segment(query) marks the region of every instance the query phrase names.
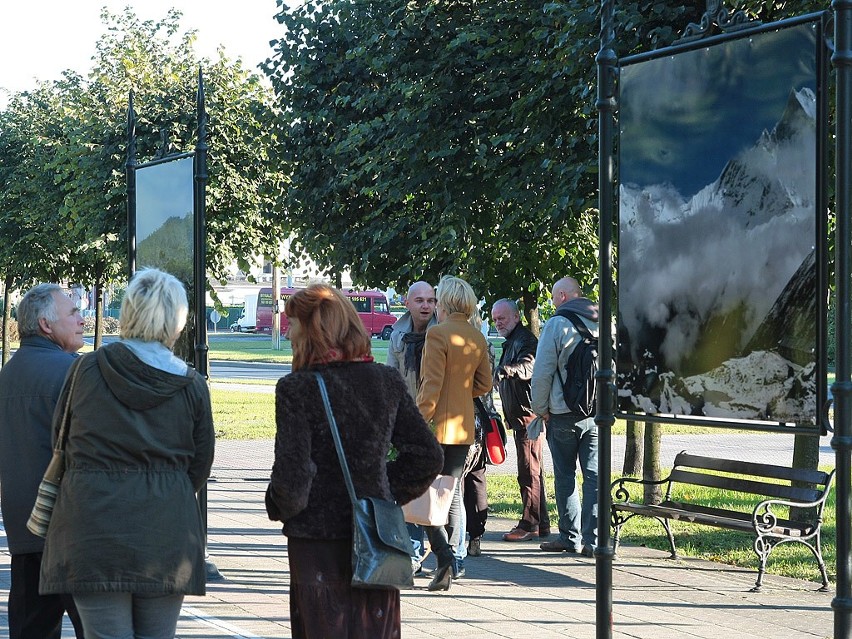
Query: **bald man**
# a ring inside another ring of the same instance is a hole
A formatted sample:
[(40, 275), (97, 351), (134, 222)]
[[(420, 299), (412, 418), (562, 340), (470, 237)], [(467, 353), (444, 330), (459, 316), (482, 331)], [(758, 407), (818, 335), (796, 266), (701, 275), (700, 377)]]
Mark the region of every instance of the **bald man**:
[[(542, 542), (539, 547), (545, 551), (578, 553), (588, 557), (592, 557), (597, 538), (597, 496), (598, 452), (597, 427), (593, 419), (571, 413), (564, 400), (559, 371), (564, 378), (565, 366), (575, 346), (583, 339), (570, 318), (555, 313), (545, 324), (540, 334), (531, 381), (531, 409), (546, 421), (546, 436), (553, 463), (555, 479), (555, 495), (559, 524), (559, 535), (555, 540)], [(598, 309), (596, 304), (584, 297), (577, 280), (571, 277), (564, 277), (553, 284), (552, 297), (557, 313), (569, 312), (586, 326), (593, 335), (598, 335)], [(583, 476), (582, 489), (582, 506), (576, 479), (578, 461)]]
[[(409, 287), (404, 304), (407, 311), (393, 326), (388, 349), (387, 364), (400, 372), (405, 380), (409, 394), (416, 400), (420, 382), (420, 366), (427, 328), (437, 324), (436, 311), (436, 295), (434, 287), (425, 281), (417, 281)], [(424, 530), (419, 525), (408, 523), (414, 553), (412, 559), (413, 570), (415, 574), (423, 574), (422, 563), (427, 554), (424, 548)]]
[(420, 365), (426, 330), (437, 323), (435, 312), (436, 308), (436, 295), (434, 287), (425, 281), (418, 281), (410, 286), (405, 299), (406, 313), (393, 325), (388, 352), (387, 365), (396, 368), (404, 377), (410, 394), (416, 399), (419, 386)]

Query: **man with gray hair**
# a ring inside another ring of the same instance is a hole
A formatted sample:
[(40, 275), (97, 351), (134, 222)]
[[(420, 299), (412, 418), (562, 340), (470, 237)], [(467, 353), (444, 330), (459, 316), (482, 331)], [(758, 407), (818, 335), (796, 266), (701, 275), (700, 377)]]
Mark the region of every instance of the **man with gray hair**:
[[(547, 320), (539, 338), (531, 384), (532, 410), (546, 421), (547, 440), (553, 462), (557, 511), (559, 519), (559, 535), (557, 539), (541, 543), (541, 550), (556, 552), (572, 552), (592, 557), (597, 541), (597, 516), (598, 441), (597, 428), (593, 418), (571, 413), (564, 398), (560, 371), (564, 371), (571, 353), (582, 338), (570, 316), (583, 323), (592, 335), (598, 336), (598, 306), (583, 296), (577, 280), (571, 277), (563, 277), (553, 285), (552, 297), (557, 313)], [(582, 503), (576, 480), (577, 463), (582, 471)]]
[(67, 610), (79, 639), (83, 638), (82, 626), (71, 595), (39, 595), (39, 576), (44, 540), (27, 531), (26, 523), (35, 501), (38, 486), (52, 455), (51, 424), (54, 411), (67, 372), (83, 344), (83, 321), (79, 310), (60, 286), (55, 284), (40, 284), (29, 291), (18, 304), (17, 313), (20, 347), (0, 370), (0, 502), (11, 560), (11, 583), (8, 606), (10, 639), (60, 639), (63, 615)]
[(504, 541), (525, 541), (548, 536), (550, 532), (550, 522), (547, 505), (542, 454), (542, 438), (529, 439), (527, 435), (527, 426), (535, 416), (531, 408), (530, 383), (535, 361), (535, 354), (538, 341), (533, 333), (521, 323), (520, 314), (517, 303), (509, 299), (500, 299), (492, 307), (492, 316), (498, 333), (505, 339), (500, 360), (494, 371), (494, 385), (499, 392), (507, 426), (513, 431), (518, 467), (517, 476), (523, 508), (520, 520), (514, 528), (503, 535)]

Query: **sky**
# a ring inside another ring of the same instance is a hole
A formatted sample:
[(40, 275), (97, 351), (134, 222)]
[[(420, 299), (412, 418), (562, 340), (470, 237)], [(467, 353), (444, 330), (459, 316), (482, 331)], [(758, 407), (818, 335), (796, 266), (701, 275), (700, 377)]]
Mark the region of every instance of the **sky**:
[[(34, 88), (37, 80), (49, 81), (59, 79), (63, 70), (70, 69), (85, 75), (90, 68), (96, 42), (105, 30), (100, 18), (101, 8), (106, 7), (113, 13), (121, 13), (127, 5), (132, 7), (140, 19), (156, 21), (165, 17), (168, 9), (174, 7), (183, 13), (180, 34), (192, 28), (198, 31), (196, 46), (199, 55), (213, 57), (220, 43), (230, 58), (242, 57), (248, 67), (253, 68), (270, 54), (269, 40), (277, 38), (281, 28), (273, 17), (277, 11), (276, 0), (88, 0), (5, 0), (0, 25), (0, 87), (15, 92)], [(6, 102), (0, 91), (0, 108)]]
[(670, 183), (683, 195), (689, 197), (717, 179), (729, 160), (754, 144), (765, 130), (772, 130), (783, 114), (791, 93), (806, 87), (816, 92), (816, 34), (814, 22), (704, 48), (624, 66), (620, 76), (620, 150), (628, 160), (620, 165), (620, 179), (626, 184), (645, 185)]

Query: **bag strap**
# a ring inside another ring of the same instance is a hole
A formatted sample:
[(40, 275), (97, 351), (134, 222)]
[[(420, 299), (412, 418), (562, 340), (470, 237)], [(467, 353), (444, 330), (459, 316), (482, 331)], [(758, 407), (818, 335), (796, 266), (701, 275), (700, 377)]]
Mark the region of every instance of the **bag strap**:
[(588, 340), (593, 340), (595, 339), (588, 328), (578, 315), (571, 311), (564, 310), (556, 312), (556, 314), (567, 319), (572, 323), (579, 334), (584, 338)]
[(62, 420), (54, 449), (55, 451), (62, 452), (66, 444), (68, 436), (68, 428), (70, 421), (70, 406), (74, 387), (78, 371), (84, 356), (81, 356), (72, 363), (72, 369), (69, 388), (64, 406)]
[(475, 411), (479, 414), (480, 418), (483, 422), (483, 426), (484, 426), (486, 430), (490, 431), (490, 415), (484, 405), (483, 401), (478, 397), (473, 397)]
[(332, 435), (334, 441), (337, 454), (349, 495), (351, 501), (354, 506), (357, 502), (357, 498), (348, 465), (345, 456), (335, 418), (329, 400), (326, 386), (323, 378), (319, 372), (314, 372), (317, 381)]

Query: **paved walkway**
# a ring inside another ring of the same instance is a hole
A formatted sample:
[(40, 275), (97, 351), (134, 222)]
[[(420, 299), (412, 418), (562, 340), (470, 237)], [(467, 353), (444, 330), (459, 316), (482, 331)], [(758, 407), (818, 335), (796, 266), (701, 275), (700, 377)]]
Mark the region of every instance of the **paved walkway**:
[[(768, 576), (762, 594), (748, 592), (755, 580), (754, 571), (695, 560), (670, 560), (666, 552), (623, 546), (613, 567), (613, 636), (619, 639), (661, 639), (700, 638), (749, 639), (760, 636), (782, 636), (786, 639), (827, 639), (833, 633), (832, 593), (817, 592), (818, 584)], [(466, 560), (467, 577), (455, 583), (449, 593), (428, 593), (426, 579), (418, 579), (414, 590), (403, 592), (403, 636), (407, 639), (511, 638), (516, 637), (592, 639), (596, 637), (595, 560), (573, 555), (540, 552), (536, 543), (506, 543), (499, 536), (515, 522), (491, 518), (482, 544), (483, 556)], [(221, 441), (218, 447), (214, 474), (208, 489), (209, 550), (212, 563), (225, 578), (210, 582), (207, 596), (187, 598), (177, 634), (182, 639), (268, 639), (292, 636), (289, 627), (287, 546), (279, 526), (265, 517), (263, 498), (272, 458), (272, 441)], [(664, 456), (685, 449), (723, 455), (729, 447), (746, 456), (783, 455), (791, 446), (778, 435), (728, 435), (713, 442), (695, 436), (682, 442), (668, 435)], [(8, 639), (7, 602), (9, 582), (9, 556), (5, 546), (5, 534), (0, 529), (0, 639)], [(506, 463), (492, 472), (514, 473), (512, 450)], [(68, 623), (62, 637), (74, 637)], [(620, 465), (620, 455), (614, 450), (614, 466)]]

